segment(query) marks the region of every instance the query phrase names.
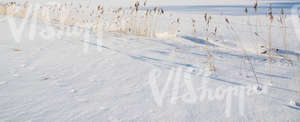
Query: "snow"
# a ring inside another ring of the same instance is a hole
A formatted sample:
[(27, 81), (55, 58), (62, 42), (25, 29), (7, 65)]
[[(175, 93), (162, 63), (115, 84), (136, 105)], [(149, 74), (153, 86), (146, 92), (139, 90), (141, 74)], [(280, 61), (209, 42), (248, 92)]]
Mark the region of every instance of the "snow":
[[(269, 34), (269, 21), (265, 14), (246, 16), (241, 13), (235, 14), (222, 14), (218, 11), (207, 10), (212, 19), (209, 30), (218, 29), (217, 36), (208, 38), (205, 31), (204, 12), (195, 11), (178, 10), (176, 6), (185, 2), (181, 0), (172, 0), (153, 1), (149, 4), (167, 6), (172, 10), (167, 14), (173, 14), (172, 19), (180, 18), (180, 25), (168, 25), (169, 20), (164, 17), (157, 19), (162, 20), (158, 25), (157, 37), (146, 37), (109, 31), (104, 31), (101, 40), (101, 44), (97, 44), (97, 34), (91, 33), (90, 41), (75, 33), (61, 34), (57, 25), (51, 25), (55, 30), (56, 37), (46, 38), (41, 34), (47, 26), (38, 22), (35, 39), (30, 39), (31, 22), (27, 23), (20, 42), (15, 41), (9, 24), (4, 16), (0, 16), (0, 34), (0, 121), (61, 121), (187, 121), (268, 121), (272, 122), (291, 121), (295, 122), (300, 121), (300, 107), (296, 105), (297, 96), (299, 96), (299, 66), (300, 42), (291, 19), (287, 20), (287, 29), (288, 51), (282, 43), (282, 34), (279, 23), (275, 21), (272, 26), (272, 40), (274, 49), (261, 49), (265, 41), (253, 35), (256, 29), (267, 41)], [(249, 5), (249, 0), (229, 0), (225, 2), (220, 0), (208, 1), (206, 5)], [(213, 62), (216, 68), (215, 72), (210, 70), (207, 49), (213, 56)], [(196, 19), (197, 33), (192, 33), (192, 18)], [(269, 71), (269, 53), (273, 54), (272, 72)], [(186, 6), (192, 4), (203, 5), (204, 1), (191, 0)], [(257, 77), (254, 75), (247, 57), (253, 63)], [(211, 92), (211, 97), (202, 95), (206, 90)], [(117, 0), (113, 0), (104, 4), (110, 6)], [(123, 1), (118, 4), (123, 5), (127, 2), (134, 3), (133, 1)], [(231, 25), (224, 22), (225, 18), (229, 18)], [(231, 13), (237, 9), (225, 8)], [(21, 23), (23, 19), (16, 19), (17, 25)], [(267, 54), (261, 54), (263, 50), (267, 50)], [(181, 29), (178, 33), (173, 29)], [(166, 28), (173, 28), (171, 32)], [(272, 76), (272, 85), (269, 84)], [(287, 59), (293, 60), (291, 64)], [(240, 48), (245, 46), (245, 50)], [(273, 15), (277, 18), (278, 14)]]

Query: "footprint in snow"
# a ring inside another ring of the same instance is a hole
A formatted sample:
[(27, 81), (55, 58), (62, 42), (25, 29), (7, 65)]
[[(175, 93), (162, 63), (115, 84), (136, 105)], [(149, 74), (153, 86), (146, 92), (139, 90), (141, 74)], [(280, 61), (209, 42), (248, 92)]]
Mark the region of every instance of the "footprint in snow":
[(108, 111), (109, 109), (109, 108), (102, 106), (98, 109), (100, 109), (100, 111)]
[(42, 80), (45, 80), (43, 81), (50, 79), (49, 77), (43, 77)]
[(0, 86), (3, 85), (7, 84), (9, 82), (5, 81), (0, 81)]
[(26, 64), (22, 64), (21, 66), (20, 64), (20, 68), (25, 68), (26, 66)]
[(16, 73), (12, 75), (14, 76), (12, 77), (20, 77), (20, 75)]
[(50, 76), (48, 74), (44, 73), (43, 72), (40, 76), (41, 80), (46, 81), (44, 80), (49, 80), (50, 78)]
[(71, 89), (70, 92), (72, 93), (76, 93), (78, 91), (74, 89)]

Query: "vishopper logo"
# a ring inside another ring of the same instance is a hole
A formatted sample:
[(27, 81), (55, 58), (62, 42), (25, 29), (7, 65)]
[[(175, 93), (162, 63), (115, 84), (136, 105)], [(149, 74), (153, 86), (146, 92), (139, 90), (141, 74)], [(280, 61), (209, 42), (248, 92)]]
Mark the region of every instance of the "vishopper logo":
[[(225, 109), (224, 113), (227, 118), (231, 116), (233, 98), (237, 96), (238, 102), (239, 115), (243, 116), (245, 109), (245, 101), (246, 97), (248, 97), (260, 94), (265, 94), (269, 91), (267, 86), (263, 86), (263, 90), (257, 90), (257, 85), (241, 86), (237, 86), (217, 87), (211, 88), (209, 87), (210, 79), (208, 78), (210, 75), (209, 71), (203, 70), (197, 71), (192, 68), (184, 68), (180, 67), (174, 70), (174, 68), (170, 70), (166, 80), (160, 79), (162, 76), (162, 71), (158, 69), (152, 70), (149, 75), (149, 80), (148, 82), (152, 91), (153, 96), (155, 103), (156, 101), (157, 106), (161, 107), (165, 104), (164, 101), (167, 95), (170, 100), (170, 104), (176, 105), (179, 100), (183, 100), (181, 101), (188, 104), (193, 104), (197, 103), (197, 101), (201, 102), (206, 101), (220, 101), (225, 100)], [(201, 82), (201, 86), (195, 86), (195, 80), (193, 83), (193, 74), (200, 76), (202, 76), (201, 80), (196, 82)]]
[(12, 34), (14, 39), (19, 44), (21, 40), (25, 40), (24, 35), (28, 33), (29, 40), (35, 40), (37, 36), (39, 36), (46, 40), (62, 39), (62, 37), (70, 37), (79, 39), (83, 42), (83, 51), (88, 52), (90, 44), (97, 45), (97, 50), (102, 52), (103, 36), (104, 25), (103, 21), (97, 21), (97, 23), (91, 23), (86, 20), (85, 17), (80, 17), (75, 20), (73, 17), (72, 12), (73, 9), (67, 4), (61, 4), (57, 2), (49, 2), (42, 5), (38, 4), (32, 4), (26, 3), (22, 5), (20, 4), (8, 4), (6, 7), (7, 12), (5, 17), (3, 17), (1, 21), (7, 20)]

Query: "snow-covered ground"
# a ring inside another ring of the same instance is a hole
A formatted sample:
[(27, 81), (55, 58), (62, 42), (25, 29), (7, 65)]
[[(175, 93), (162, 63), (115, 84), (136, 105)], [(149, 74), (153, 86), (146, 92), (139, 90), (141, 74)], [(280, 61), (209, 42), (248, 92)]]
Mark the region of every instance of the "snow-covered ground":
[[(155, 6), (159, 5), (166, 10), (168, 15), (159, 18), (156, 26), (158, 28), (156, 37), (147, 37), (104, 30), (100, 38), (92, 31), (87, 41), (84, 35), (62, 31), (62, 27), (57, 25), (49, 25), (55, 29), (53, 38), (44, 38), (43, 33), (48, 26), (40, 22), (32, 29), (32, 22), (25, 23), (25, 29), (19, 42), (15, 40), (12, 24), (5, 16), (0, 15), (0, 122), (17, 122), (30, 121), (34, 122), (95, 121), (176, 121), (180, 122), (219, 121), (238, 122), (245, 121), (280, 122), (287, 121), (296, 122), (300, 121), (300, 107), (289, 102), (300, 100), (299, 91), (300, 71), (299, 67), (300, 43), (298, 28), (299, 20), (294, 20), (290, 14), (286, 18), (286, 43), (282, 41), (285, 33), (278, 19), (280, 15), (280, 7), (284, 8), (290, 13), (292, 5), (297, 5), (298, 1), (264, 1), (257, 15), (251, 7), (254, 2), (246, 0), (230, 0), (201, 1), (191, 0), (185, 4), (184, 0), (167, 0), (157, 1), (153, 0), (148, 3)], [(274, 8), (274, 21), (271, 26), (269, 18), (266, 14), (270, 2), (285, 2)], [(103, 4), (109, 6), (115, 6), (135, 3), (133, 1), (113, 2)], [(204, 19), (205, 12), (212, 18), (208, 27)], [(20, 27), (23, 20), (15, 17), (16, 26)], [(249, 8), (249, 17), (244, 12), (245, 7)], [(269, 45), (270, 38), (272, 42), (272, 49), (266, 49)], [(217, 33), (208, 36), (210, 32), (214, 32), (217, 27)], [(210, 70), (211, 65), (215, 66), (215, 71)], [(176, 32), (170, 34), (170, 28)], [(192, 18), (196, 21), (193, 27)], [(197, 32), (192, 32), (194, 27)], [(63, 29), (69, 27), (63, 25)], [(35, 32), (35, 36), (30, 35)], [(100, 39), (100, 44), (96, 41)], [(209, 91), (209, 96), (205, 95)]]

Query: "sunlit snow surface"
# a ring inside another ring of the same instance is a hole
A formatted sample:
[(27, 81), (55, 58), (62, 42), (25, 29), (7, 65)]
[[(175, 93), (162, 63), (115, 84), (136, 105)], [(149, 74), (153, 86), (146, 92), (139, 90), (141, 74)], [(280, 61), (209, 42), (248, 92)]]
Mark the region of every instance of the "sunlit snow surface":
[[(55, 121), (59, 122), (74, 121), (82, 122), (97, 121), (122, 121), (126, 122), (147, 121), (194, 122), (206, 121), (217, 122), (221, 121), (236, 122), (246, 121), (257, 122), (280, 122), (287, 121), (300, 122), (300, 107), (290, 104), (291, 99), (296, 101), (299, 83), (299, 67), (300, 43), (296, 26), (290, 18), (287, 22), (287, 40), (288, 50), (283, 46), (281, 26), (277, 20), (273, 22), (271, 37), (273, 44), (274, 52), (272, 63), (272, 72), (269, 71), (269, 55), (263, 55), (256, 47), (264, 46), (264, 41), (269, 39), (270, 22), (267, 16), (268, 8), (272, 6), (274, 16), (278, 17), (283, 7), (289, 15), (292, 7), (300, 3), (299, 1), (264, 1), (259, 6), (258, 12), (255, 13), (253, 7), (254, 1), (244, 0), (198, 0), (154, 0), (149, 2), (149, 6), (158, 6), (165, 9), (170, 16), (163, 16), (157, 24), (159, 29), (157, 38), (153, 38), (109, 32), (104, 32), (101, 45), (96, 42), (96, 36), (92, 34), (89, 41), (84, 40), (83, 36), (62, 34), (50, 39), (45, 39), (38, 33), (44, 31), (46, 26), (40, 22), (36, 29), (37, 34), (33, 40), (29, 39), (30, 23), (26, 27), (21, 42), (14, 41), (9, 23), (1, 15), (0, 31), (0, 122), (42, 122)], [(233, 96), (229, 113), (226, 113), (228, 99), (214, 100), (207, 98), (191, 103), (181, 100), (182, 95), (191, 88), (185, 84), (189, 78), (198, 96), (200, 96), (200, 88), (206, 80), (210, 89), (223, 88), (256, 86), (257, 82), (247, 58), (252, 62), (260, 85), (264, 86), (262, 91), (267, 93), (245, 96), (242, 102), (240, 97)], [(161, 72), (156, 79), (160, 92), (171, 76), (172, 82), (165, 94), (162, 106), (157, 105), (151, 84), (155, 71)], [(119, 0), (105, 1), (91, 1), (83, 1), (93, 5), (103, 2), (104, 6), (115, 8), (119, 6), (127, 7), (135, 2)], [(205, 13), (212, 15), (211, 28), (218, 28), (216, 36), (207, 40), (206, 25), (204, 18)], [(180, 18), (180, 24), (174, 28), (179, 28), (181, 32), (171, 36), (165, 29), (169, 27), (168, 22)], [(207, 48), (211, 51), (216, 68), (215, 74), (207, 71), (208, 63), (208, 57)], [(179, 75), (179, 97), (175, 104), (172, 100), (176, 79)], [(196, 20), (197, 33), (192, 33), (192, 19)], [(240, 49), (241, 45), (246, 48), (247, 55)], [(253, 32), (258, 32), (263, 38), (256, 37)], [(244, 8), (249, 8), (249, 16), (244, 12)], [(59, 28), (55, 25), (50, 25), (56, 28), (55, 32), (59, 32)], [(231, 24), (225, 23), (225, 18), (229, 19)], [(245, 104), (242, 111), (240, 107), (241, 103)], [(16, 19), (18, 26), (22, 20)], [(273, 82), (271, 86), (269, 83), (271, 76)], [(293, 61), (292, 63), (285, 59), (287, 57)], [(45, 3), (39, 0), (33, 2)], [(174, 75), (170, 75), (173, 70)]]

